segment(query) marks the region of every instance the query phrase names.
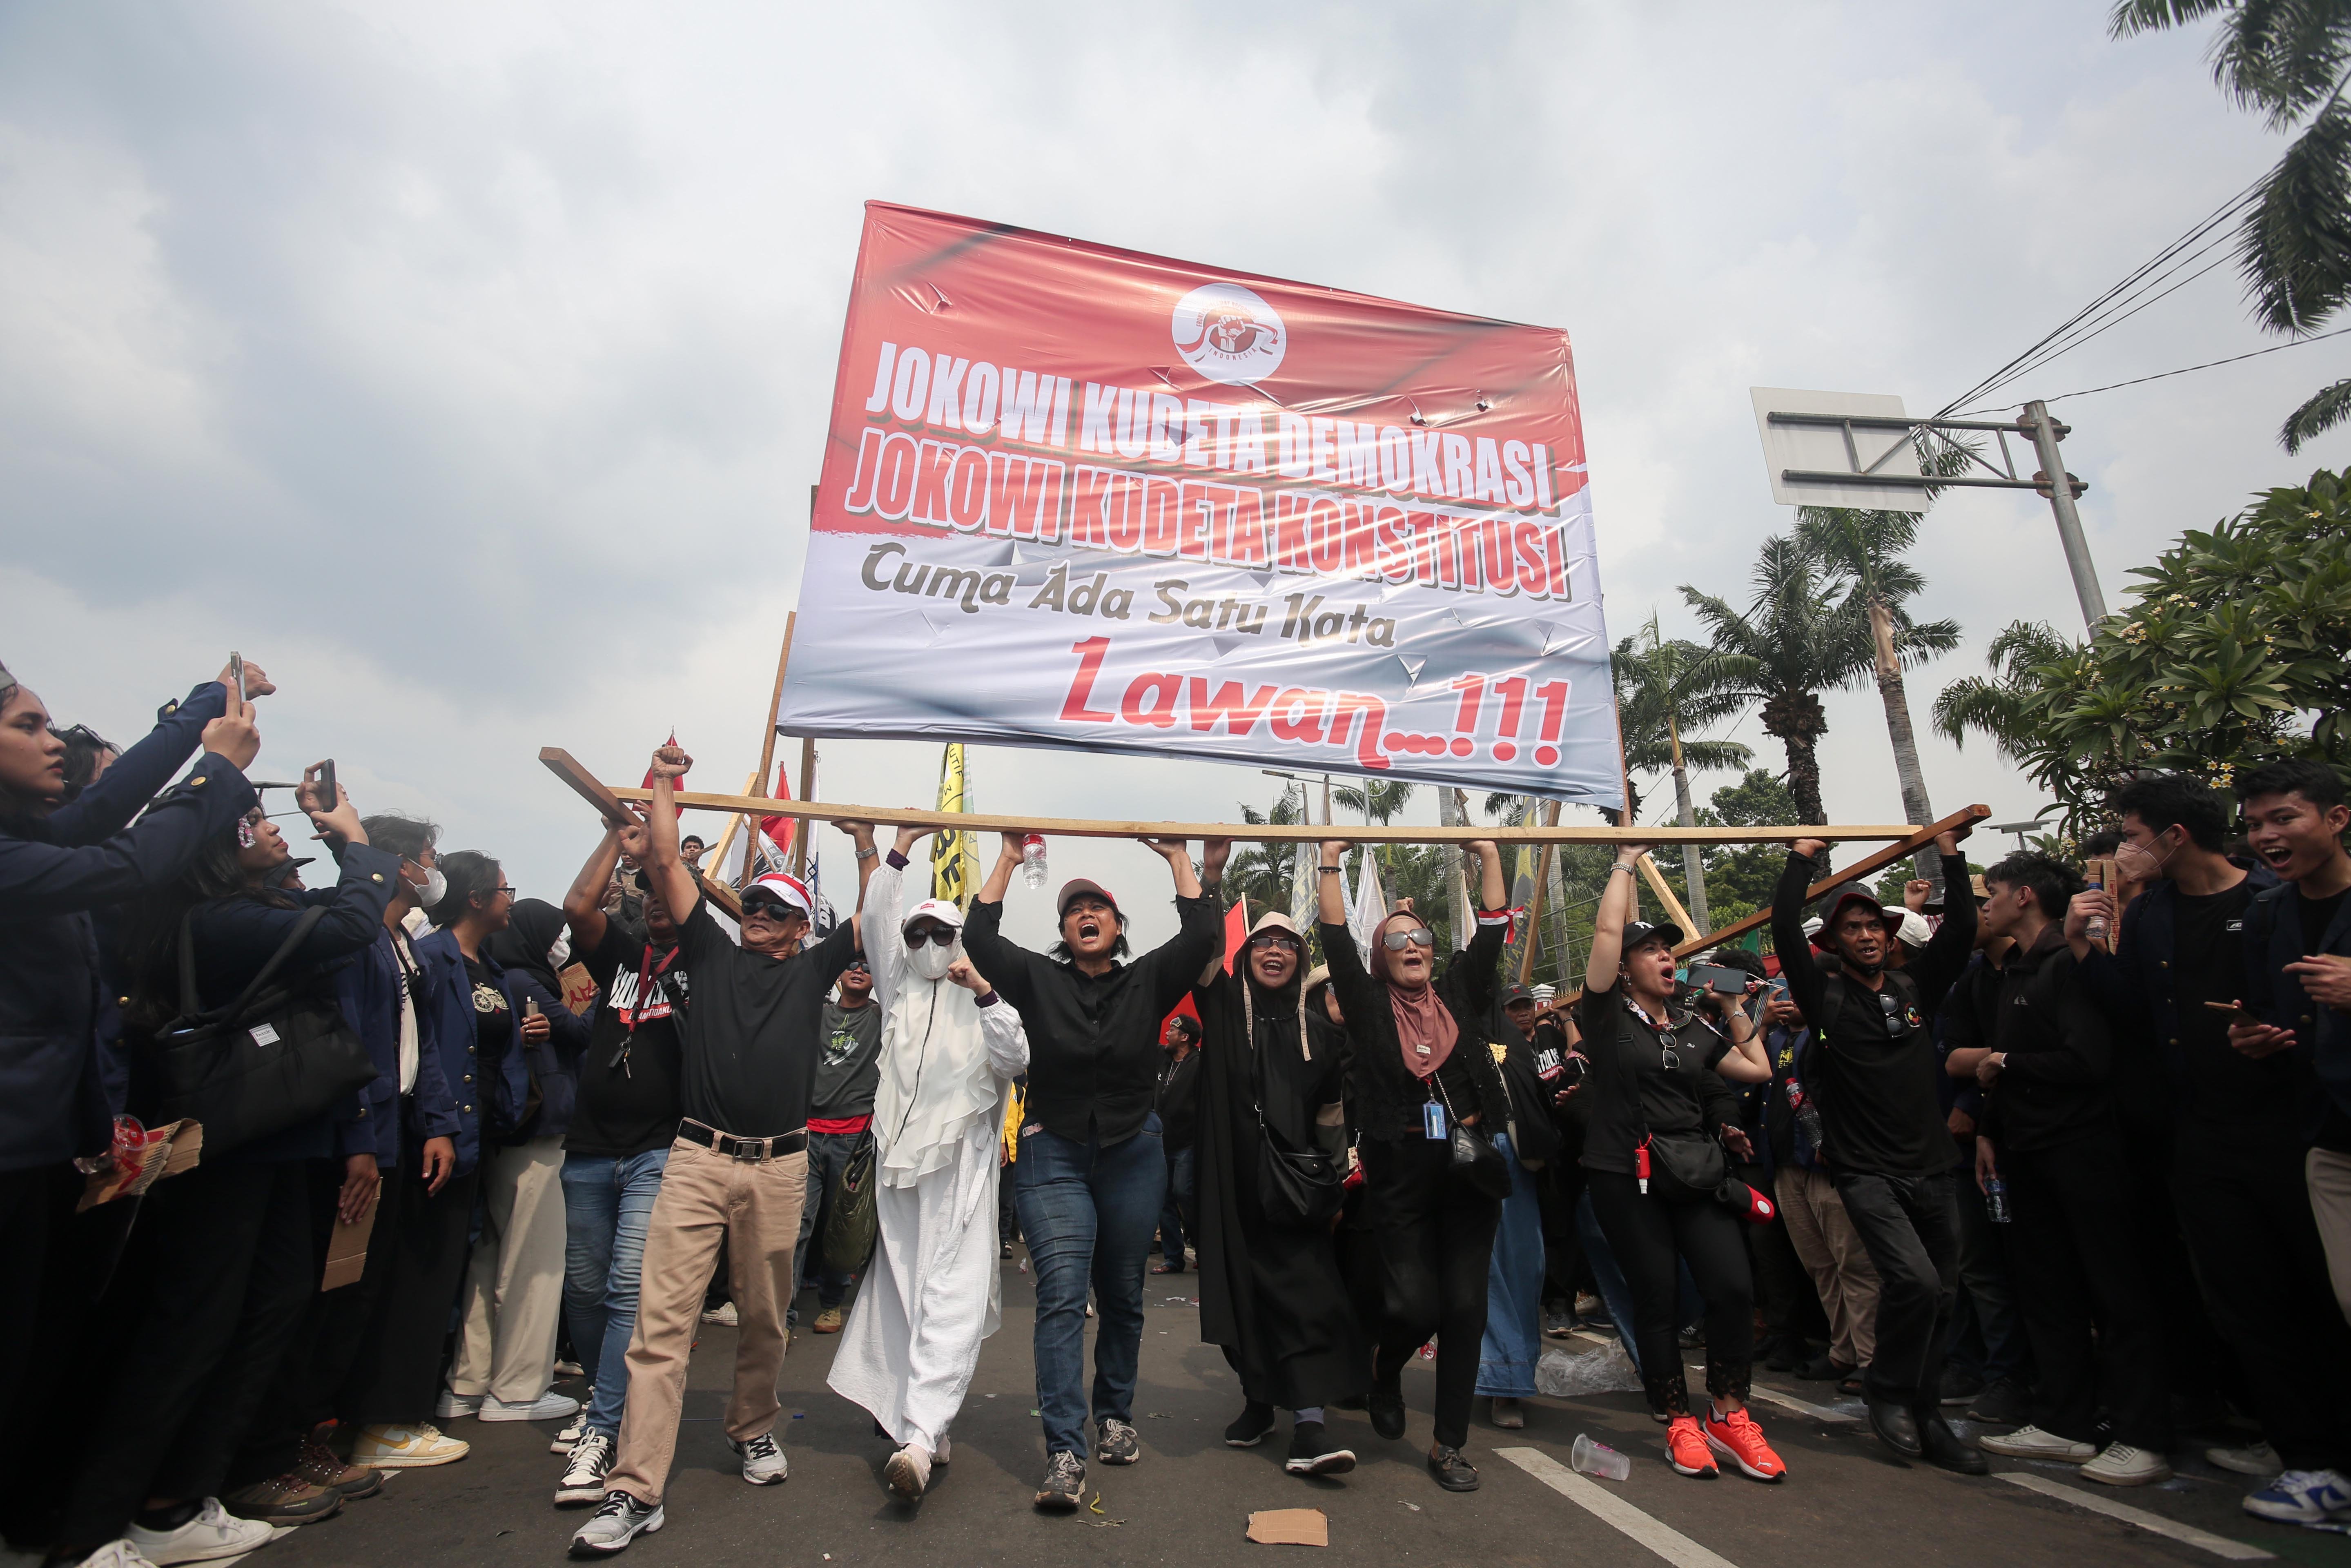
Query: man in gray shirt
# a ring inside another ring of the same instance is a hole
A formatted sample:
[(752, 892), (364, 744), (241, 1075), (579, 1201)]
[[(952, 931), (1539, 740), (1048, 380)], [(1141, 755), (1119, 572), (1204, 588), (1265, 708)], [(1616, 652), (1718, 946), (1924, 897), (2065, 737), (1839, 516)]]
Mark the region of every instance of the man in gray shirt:
[(825, 1006), (822, 1023), (823, 1047), (816, 1068), (809, 1120), (808, 1186), (796, 1258), (795, 1296), (805, 1288), (810, 1271), (816, 1274), (820, 1309), (812, 1328), (819, 1334), (839, 1333), (844, 1322), (841, 1303), (851, 1276), (824, 1263), (810, 1270), (810, 1237), (820, 1237), (823, 1213), (832, 1183), (868, 1134), (879, 1076), (879, 1056), (884, 1019), (872, 998), (872, 980), (862, 956), (840, 977), (835, 998)]

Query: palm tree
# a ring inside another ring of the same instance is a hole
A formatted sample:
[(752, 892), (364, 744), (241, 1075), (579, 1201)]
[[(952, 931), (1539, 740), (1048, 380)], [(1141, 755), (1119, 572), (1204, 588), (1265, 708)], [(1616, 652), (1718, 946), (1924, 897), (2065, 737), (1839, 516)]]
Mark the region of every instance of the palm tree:
[(2001, 756), (2012, 762), (2022, 762), (2036, 729), (2026, 699), (2044, 690), (2044, 681), (2038, 668), (2074, 655), (2077, 646), (2043, 622), (2013, 622), (1991, 641), (1986, 652), (1986, 664), (1993, 672), (1991, 678), (1967, 676), (1947, 685), (1935, 699), (1931, 712), (1933, 726), (1957, 747), (1962, 747), (1971, 731), (1988, 737)]
[[(2210, 16), (2220, 21), (2210, 54), (2217, 83), (2240, 107), (2262, 111), (2273, 131), (2301, 125), (2301, 133), (2261, 183), (2239, 229), (2240, 268), (2259, 323), (2273, 332), (2302, 337), (2314, 331), (2351, 298), (2351, 112), (2342, 97), (2351, 75), (2351, 3), (2327, 0), (2282, 5), (2275, 0), (2120, 0), (2109, 17), (2115, 37), (2181, 26)], [(2318, 391), (2289, 417), (2280, 432), (2287, 452), (2351, 415), (2351, 379)]]
[(1415, 791), (1416, 785), (1404, 779), (1367, 779), (1364, 787), (1340, 786), (1332, 789), (1332, 800), (1335, 805), (1364, 813), (1366, 822), (1384, 825), (1402, 810)]
[[(1638, 821), (1638, 796), (1631, 777), (1671, 769), (1678, 819), (1684, 827), (1697, 826), (1688, 783), (1689, 771), (1714, 768), (1745, 769), (1752, 759), (1751, 748), (1735, 741), (1684, 738), (1682, 729), (1708, 727), (1737, 714), (1750, 703), (1749, 690), (1759, 673), (1754, 660), (1741, 654), (1723, 653), (1686, 641), (1662, 639), (1656, 613), (1637, 633), (1619, 641), (1611, 664), (1627, 776), (1628, 821)], [(1711, 929), (1702, 866), (1697, 845), (1684, 844), (1683, 858), (1690, 913), (1702, 929)]]
[[(1924, 590), (1924, 576), (1901, 558), (1917, 542), (1919, 515), (1898, 511), (1800, 507), (1796, 538), (1820, 559), (1833, 584), (1845, 589), (1844, 609), (1865, 619), (1871, 641), (1873, 674), (1886, 714), (1907, 821), (1921, 824), (1934, 821), (1907, 699), (1903, 669), (1957, 646), (1960, 631), (1954, 622), (1916, 622), (1909, 618), (1903, 602)], [(1918, 873), (1931, 883), (1939, 882), (1939, 860), (1922, 852)], [(1846, 685), (1858, 685), (1864, 673), (1856, 670)]]
[(1709, 632), (1715, 651), (1752, 660), (1754, 673), (1743, 688), (1747, 700), (1760, 702), (1761, 727), (1786, 747), (1789, 788), (1807, 824), (1823, 822), (1816, 745), (1828, 727), (1818, 693), (1844, 685), (1873, 661), (1867, 622), (1842, 604), (1831, 583), (1824, 580), (1816, 557), (1791, 536), (1776, 535), (1764, 539), (1750, 578), (1755, 593), (1744, 612), (1687, 583), (1680, 591)]

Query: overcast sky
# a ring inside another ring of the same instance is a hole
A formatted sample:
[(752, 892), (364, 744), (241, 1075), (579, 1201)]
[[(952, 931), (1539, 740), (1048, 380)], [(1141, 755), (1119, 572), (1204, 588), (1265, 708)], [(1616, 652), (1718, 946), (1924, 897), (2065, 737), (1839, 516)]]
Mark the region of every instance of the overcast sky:
[[(534, 759), (551, 742), (628, 783), (671, 727), (698, 758), (695, 784), (736, 789), (750, 768), (802, 549), (863, 200), (879, 197), (1570, 331), (1576, 352), (1611, 630), (1691, 631), (1678, 583), (1741, 598), (1757, 542), (1792, 520), (1768, 495), (1747, 390), (1755, 384), (1896, 393), (1928, 413), (2022, 349), (2254, 178), (2282, 149), (2211, 87), (2201, 34), (2109, 42), (2103, 5), (1368, 6), (1092, 6), (340, 5), (17, 4), (0, 9), (0, 657), (65, 719), (135, 739), (156, 705), (243, 650), (285, 687), (264, 705), (263, 778), (329, 754), (361, 808), (426, 811), (528, 892), (559, 899), (596, 828)], [(2091, 545), (2110, 599), (2173, 537), (2351, 454), (2341, 431), (2291, 460), (2273, 439), (2283, 414), (2351, 358), (2332, 342), (2062, 404)], [(1929, 613), (1959, 621), (1967, 646), (1910, 677), (1916, 716), (2011, 618), (2080, 624), (2044, 502), (1977, 492), (1939, 506), (1918, 550)], [(981, 810), (1228, 820), (1276, 788), (1249, 768), (979, 750), (973, 788)], [(2264, 347), (2223, 267), (2001, 396), (2048, 396)], [(1892, 757), (1874, 690), (1831, 698), (1824, 797), (1837, 821), (1899, 818)], [(829, 742), (820, 794), (874, 804), (927, 803), (936, 747)], [(1925, 741), (1938, 810), (1981, 800), (2004, 821), (2044, 802), (1988, 749)], [(1057, 844), (1052, 867), (1135, 891), (1143, 935), (1164, 930), (1162, 869), (1139, 848)], [(1734, 729), (1774, 771), (1785, 758), (1750, 716)], [(1015, 936), (1044, 925), (1017, 894)]]

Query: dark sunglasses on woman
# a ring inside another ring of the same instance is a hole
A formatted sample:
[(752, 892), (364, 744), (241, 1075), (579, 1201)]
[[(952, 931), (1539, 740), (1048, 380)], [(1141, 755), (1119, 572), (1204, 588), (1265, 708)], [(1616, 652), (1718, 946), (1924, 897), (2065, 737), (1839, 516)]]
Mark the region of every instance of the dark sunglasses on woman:
[(1427, 927), (1416, 927), (1386, 933), (1383, 938), (1384, 946), (1391, 952), (1401, 952), (1408, 946), (1416, 946), (1426, 948), (1434, 948), (1434, 935)]

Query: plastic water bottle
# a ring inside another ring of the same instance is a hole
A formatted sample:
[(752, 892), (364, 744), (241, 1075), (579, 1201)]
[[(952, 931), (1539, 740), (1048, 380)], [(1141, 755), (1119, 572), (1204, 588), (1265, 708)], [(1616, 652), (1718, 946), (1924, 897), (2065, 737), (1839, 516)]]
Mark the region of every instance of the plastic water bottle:
[(1033, 890), (1041, 890), (1046, 884), (1048, 878), (1046, 841), (1042, 834), (1029, 833), (1023, 838), (1021, 848), (1022, 868), (1027, 886)]
[(1820, 1114), (1816, 1105), (1797, 1082), (1791, 1080), (1788, 1086), (1788, 1096), (1796, 1125), (1816, 1154), (1823, 1148), (1823, 1135)]
[(1994, 1223), (2006, 1224), (2011, 1221), (2004, 1180), (1993, 1175), (1984, 1181), (1982, 1190), (1989, 1219)]

